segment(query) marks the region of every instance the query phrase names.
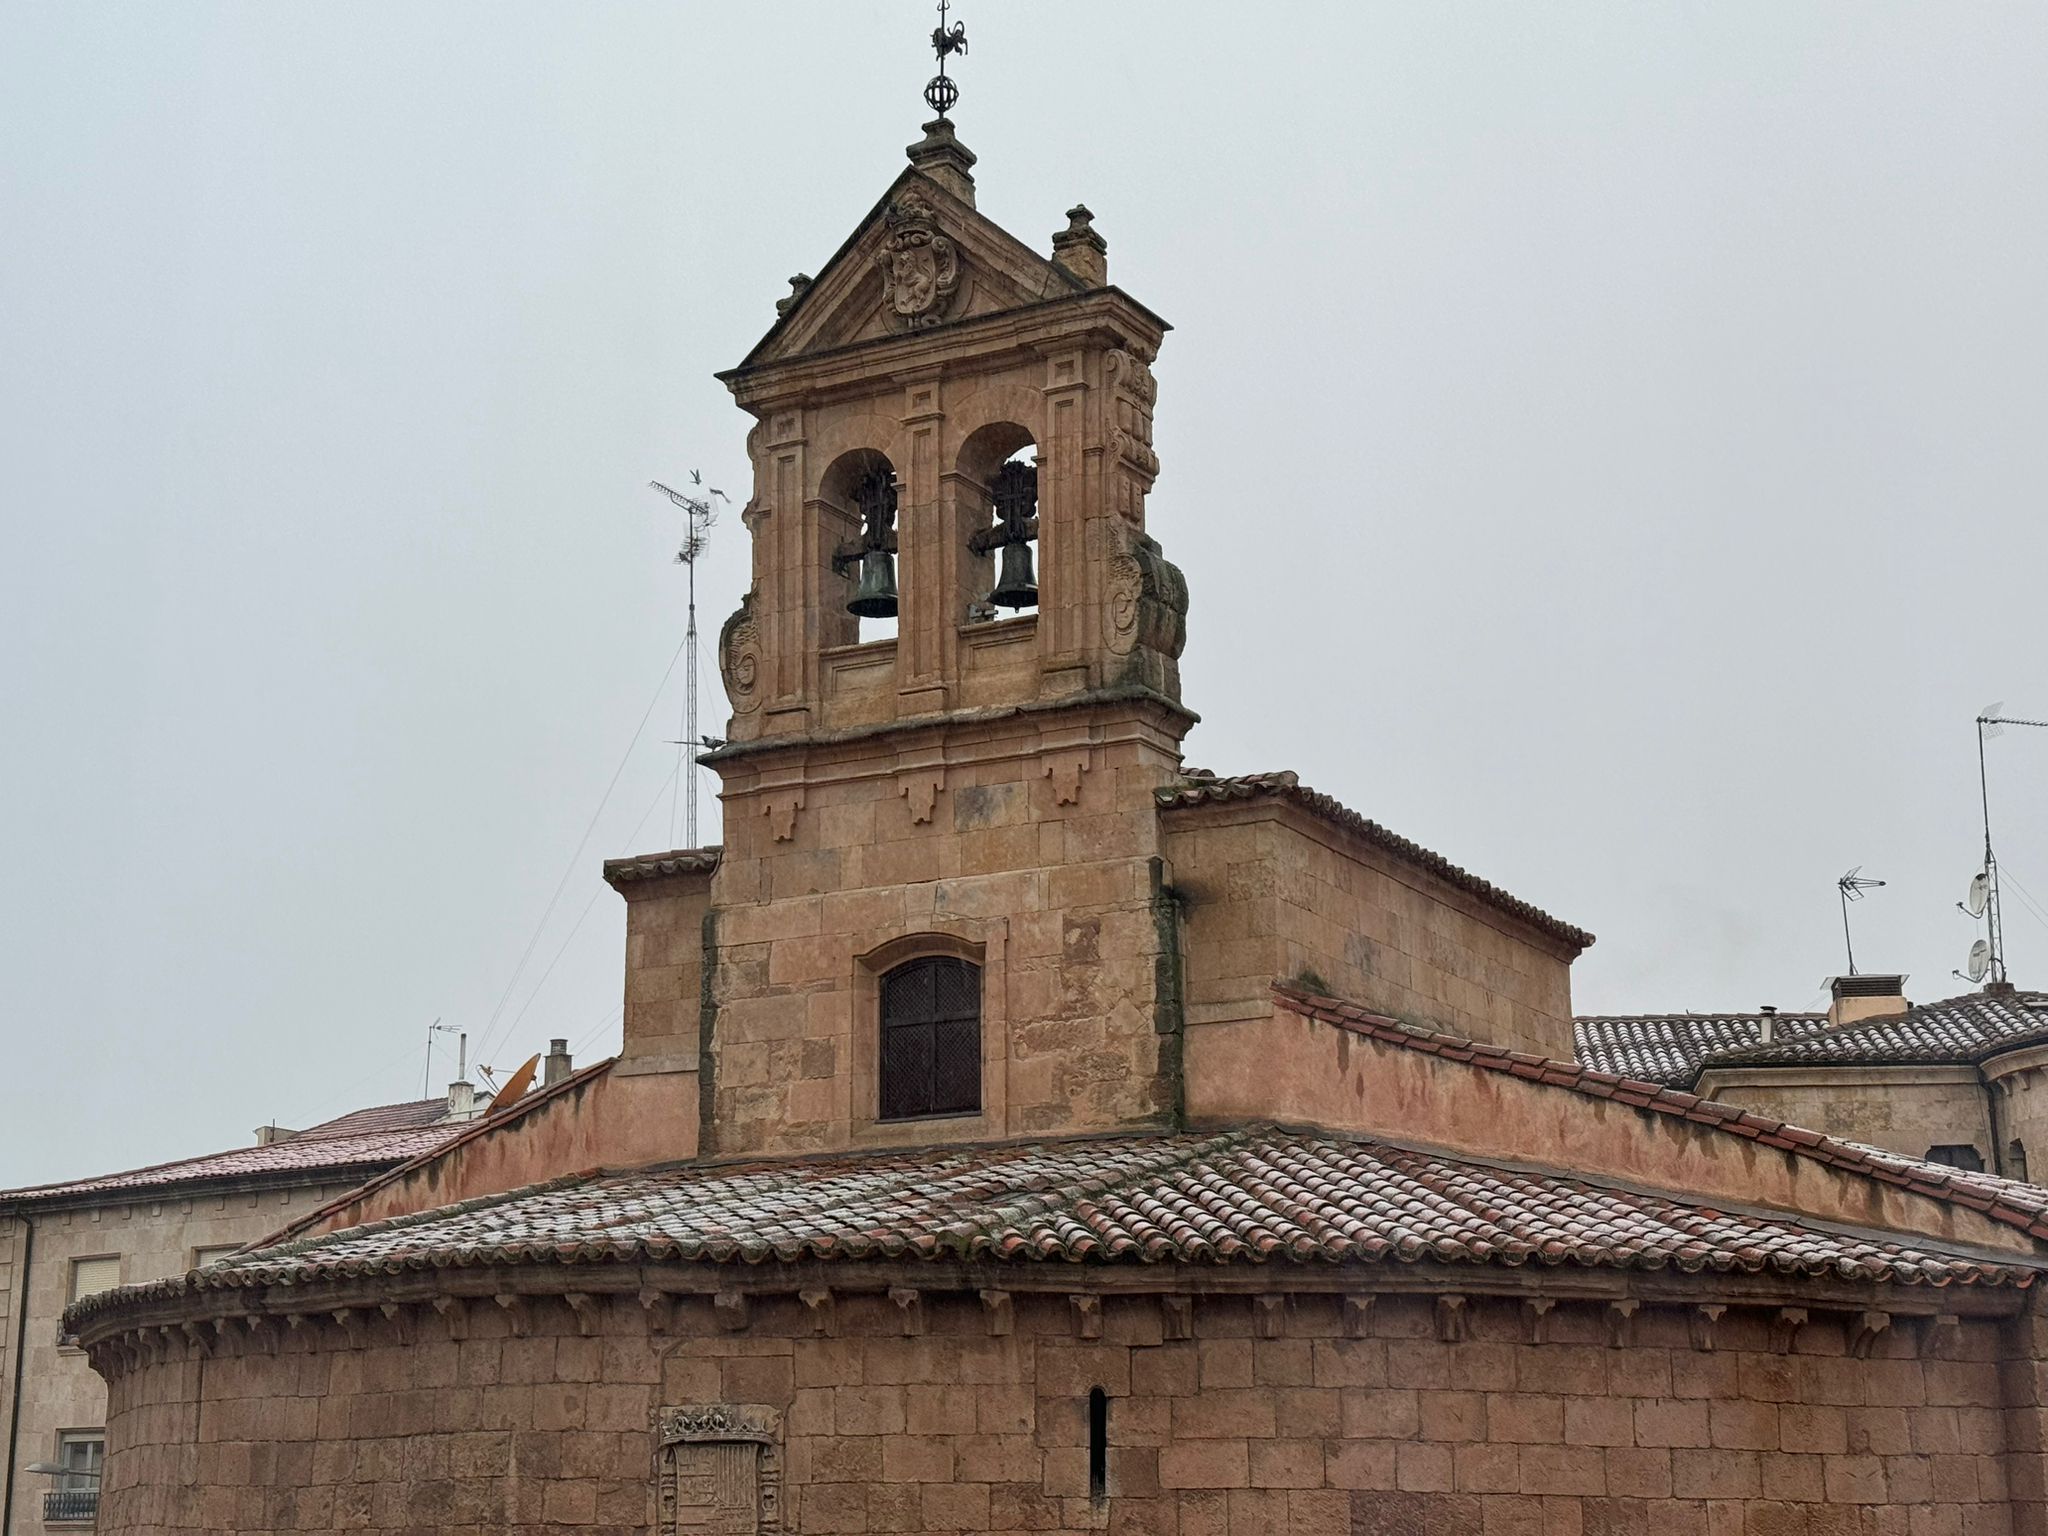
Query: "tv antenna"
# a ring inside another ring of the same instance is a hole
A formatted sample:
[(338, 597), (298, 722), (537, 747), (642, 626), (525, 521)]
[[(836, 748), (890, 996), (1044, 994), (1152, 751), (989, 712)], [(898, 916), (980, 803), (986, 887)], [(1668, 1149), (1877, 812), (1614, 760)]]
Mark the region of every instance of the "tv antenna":
[(1866, 891), (1885, 886), (1885, 881), (1860, 875), (1861, 866), (1855, 866), (1836, 881), (1840, 898), (1849, 976), (1858, 975), (1853, 953), (1849, 914), (1849, 903), (1862, 900)]
[(690, 470), (690, 492), (678, 491), (656, 480), (649, 484), (685, 512), (685, 532), (674, 561), (688, 569), (688, 615), (686, 633), (686, 698), (682, 738), (678, 743), (677, 779), (685, 800), (685, 842), (676, 842), (676, 804), (672, 793), (670, 846), (697, 847), (698, 770), (693, 757), (700, 743), (698, 728), (698, 636), (695, 599), (695, 564), (707, 546), (709, 528), (717, 522), (714, 501), (730, 501), (723, 491), (704, 486), (700, 471)]
[(1975, 719), (1980, 775), (1980, 803), (1982, 810), (1984, 839), (1982, 868), (1971, 881), (1966, 901), (1960, 905), (1967, 915), (1985, 922), (1985, 934), (1971, 949), (1967, 970), (1971, 981), (1987, 979), (1992, 986), (2008, 982), (2004, 953), (1998, 865), (1993, 847), (1988, 800), (1988, 774), (1985, 745), (1987, 740), (2002, 734), (2006, 725), (2048, 729), (2048, 721), (2004, 716), (2002, 701), (1985, 706)]
[(422, 1099), (432, 1097), (431, 1061), (435, 1035), (453, 1033), (458, 1034), (458, 1066), (457, 1081), (465, 1080), (467, 1075), (466, 1052), (466, 1033), (453, 1026), (446, 1026), (438, 1018), (428, 1026), (426, 1034), (426, 1050), (427, 1060), (423, 1075)]

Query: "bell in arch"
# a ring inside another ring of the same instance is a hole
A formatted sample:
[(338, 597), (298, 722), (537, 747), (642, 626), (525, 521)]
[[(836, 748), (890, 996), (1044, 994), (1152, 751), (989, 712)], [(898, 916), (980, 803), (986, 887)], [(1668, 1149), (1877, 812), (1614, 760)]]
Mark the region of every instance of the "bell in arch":
[(1031, 545), (1025, 542), (1004, 544), (1001, 551), (998, 578), (988, 597), (990, 604), (1019, 609), (1036, 606), (1039, 598)]
[(885, 549), (871, 549), (860, 555), (859, 574), (855, 595), (847, 603), (848, 611), (862, 618), (884, 618), (896, 616), (898, 612), (898, 595), (893, 556)]
[[(863, 523), (857, 559), (859, 570), (855, 593), (847, 604), (848, 611), (861, 618), (890, 618), (899, 612), (894, 553), (898, 495), (893, 471), (884, 467), (870, 470), (855, 488), (855, 501)], [(852, 549), (844, 549), (834, 563), (855, 557)]]
[(1037, 532), (1037, 473), (1035, 464), (1012, 459), (997, 470), (991, 489), (997, 523), (993, 533), (1001, 548), (997, 580), (987, 599), (992, 605), (1017, 609), (1036, 606), (1039, 599), (1031, 543)]

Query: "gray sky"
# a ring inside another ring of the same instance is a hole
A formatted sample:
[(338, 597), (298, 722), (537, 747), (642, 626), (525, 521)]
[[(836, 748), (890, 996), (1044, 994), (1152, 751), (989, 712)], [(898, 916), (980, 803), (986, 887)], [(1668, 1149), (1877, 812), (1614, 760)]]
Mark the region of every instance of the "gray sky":
[[(1891, 882), (1857, 909), (1859, 960), (1912, 972), (1915, 997), (1947, 996), (1972, 931), (1954, 907), (1979, 853), (1972, 715), (1987, 701), (2048, 718), (2042, 490), (2048, 483), (2048, 8), (2024, 4), (1424, 4), (1267, 8), (965, 2), (960, 134), (978, 153), (982, 209), (1041, 248), (1082, 198), (1111, 242), (1111, 277), (1178, 325), (1161, 355), (1154, 532), (1190, 578), (1189, 761), (1225, 772), (1280, 767), (1601, 936), (1576, 971), (1582, 1011), (1810, 1005), (1842, 956), (1833, 878), (1854, 863)], [(38, 4), (0, 3), (0, 831), (0, 1186), (238, 1145), (251, 1129), (420, 1093), (424, 1026), (440, 1015), (506, 1064), (564, 1034), (586, 1059), (616, 1047), (623, 922), (600, 858), (667, 845), (680, 676), (673, 677), (580, 858), (569, 860), (681, 636), (675, 515), (643, 485), (692, 466), (743, 493), (743, 418), (712, 378), (766, 329), (789, 273), (816, 270), (894, 176), (921, 120), (929, 12), (920, 4)], [(1993, 741), (1994, 808), (2009, 869), (2048, 908), (2048, 730)], [(744, 531), (729, 518), (700, 574), (713, 631), (742, 587)], [(2015, 979), (2048, 985), (2048, 928), (2013, 897), (2006, 928)]]

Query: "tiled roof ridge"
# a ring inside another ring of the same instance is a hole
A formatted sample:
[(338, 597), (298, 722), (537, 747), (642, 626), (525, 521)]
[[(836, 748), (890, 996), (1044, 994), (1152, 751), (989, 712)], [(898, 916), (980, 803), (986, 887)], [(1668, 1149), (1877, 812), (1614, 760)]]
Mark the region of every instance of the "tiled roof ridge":
[[(276, 1147), (298, 1149), (333, 1142), (372, 1142), (384, 1138), (415, 1137), (434, 1126), (399, 1126), (314, 1137), (294, 1136), (269, 1144), (227, 1148), (81, 1178), (0, 1190), (0, 1205), (106, 1191), (110, 1193), (126, 1189), (165, 1189), (217, 1178), (259, 1178), (271, 1174), (300, 1175), (317, 1171), (386, 1164), (392, 1156), (369, 1148), (356, 1155), (302, 1163), (280, 1160), (274, 1169), (251, 1168), (224, 1175), (208, 1172), (207, 1165), (250, 1156)], [(123, 1182), (180, 1169), (190, 1169), (189, 1175), (150, 1183)]]
[(1298, 775), (1291, 770), (1230, 776), (1213, 775), (1203, 770), (1187, 769), (1179, 781), (1155, 789), (1155, 801), (1163, 809), (1271, 797), (1297, 804), (1312, 814), (1350, 832), (1548, 934), (1585, 949), (1596, 941), (1594, 935), (1517, 897), (1437, 853), (1373, 821), (1334, 798), (1301, 784)]
[(1677, 1089), (1456, 1036), (1398, 1020), (1284, 983), (1275, 983), (1273, 991), (1285, 1005), (1308, 1016), (1406, 1048), (1698, 1124), (1971, 1210), (2048, 1243), (2048, 1190), (2037, 1191), (2039, 1199), (2016, 1200), (2015, 1193), (2035, 1187), (1979, 1174), (1961, 1176), (1932, 1164), (1884, 1154)]
[(289, 1239), (309, 1225), (474, 1140), (488, 1130), (499, 1128), (584, 1082), (609, 1072), (618, 1058), (609, 1057), (573, 1072), (555, 1083), (529, 1091), (500, 1113), (485, 1113), (465, 1125), (463, 1129), (419, 1153), (384, 1170), (330, 1202), (299, 1217), (257, 1243), (266, 1247)]
[(338, 1137), (379, 1133), (388, 1130), (420, 1129), (425, 1126), (404, 1126), (372, 1127), (356, 1130), (330, 1128), (358, 1118), (397, 1110), (421, 1108), (430, 1104), (437, 1104), (445, 1111), (447, 1104), (446, 1097), (399, 1101), (385, 1104), (365, 1106), (316, 1123), (283, 1139), (300, 1142), (318, 1141)]
[[(1691, 1075), (1694, 1082), (1711, 1067), (1754, 1065), (1976, 1065), (2002, 1053), (2048, 1042), (2048, 1012), (2037, 1026), (1999, 1033), (1995, 1021), (2008, 1000), (1989, 1001), (1982, 992), (1965, 994), (1913, 1005), (1901, 1013), (1871, 1016), (1836, 1027), (1825, 1034), (1709, 1051)], [(1954, 1019), (1966, 1028), (1983, 1027), (1987, 1038), (1976, 1041), (1882, 1048), (1861, 1060), (1853, 1047), (1909, 1029), (1913, 1023), (1943, 1022)], [(2048, 993), (2021, 991), (2008, 995), (2012, 1007), (2037, 1010)]]
[(1651, 1022), (1683, 1022), (1695, 1020), (1734, 1020), (1758, 1021), (1768, 1018), (1784, 1021), (1815, 1022), (1827, 1018), (1826, 1011), (1756, 1010), (1707, 1010), (1653, 1011), (1612, 1014), (1582, 1014), (1574, 1016), (1574, 1024), (1621, 1024)]
[[(1168, 1129), (955, 1147), (935, 1162), (918, 1149), (852, 1149), (710, 1169), (688, 1162), (623, 1172), (582, 1174), (361, 1227), (88, 1298), (69, 1311), (73, 1327), (104, 1312), (196, 1295), (451, 1270), (589, 1264), (757, 1264), (835, 1261), (1079, 1264), (1439, 1263), (1820, 1276), (1894, 1284), (2034, 1285), (2043, 1261), (1898, 1233), (1841, 1231), (1796, 1213), (1755, 1212), (1547, 1169), (1530, 1170), (1414, 1147), (1364, 1133), (1256, 1124), (1209, 1132)], [(1554, 1213), (1550, 1203), (1564, 1193), (1623, 1208), (1620, 1227), (1584, 1228), (1588, 1214)], [(1030, 1186), (1032, 1212), (1013, 1225), (1001, 1202), (1008, 1184)], [(374, 1239), (421, 1224), (435, 1227), (409, 1246)]]
[(654, 853), (625, 856), (604, 860), (602, 878), (616, 887), (619, 883), (714, 871), (722, 860), (722, 845), (713, 844), (695, 848), (683, 848)]

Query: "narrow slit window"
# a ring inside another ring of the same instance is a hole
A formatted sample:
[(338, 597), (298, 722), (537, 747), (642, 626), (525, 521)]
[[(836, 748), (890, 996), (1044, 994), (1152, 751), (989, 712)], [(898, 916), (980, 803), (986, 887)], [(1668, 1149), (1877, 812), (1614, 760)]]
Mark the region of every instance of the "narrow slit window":
[(1091, 1389), (1088, 1404), (1089, 1432), (1089, 1482), (1091, 1499), (1099, 1501), (1107, 1498), (1108, 1399), (1105, 1390), (1099, 1386)]
[(966, 961), (945, 956), (910, 961), (884, 975), (880, 989), (880, 1118), (888, 1120), (977, 1113), (981, 1107), (981, 969)]

